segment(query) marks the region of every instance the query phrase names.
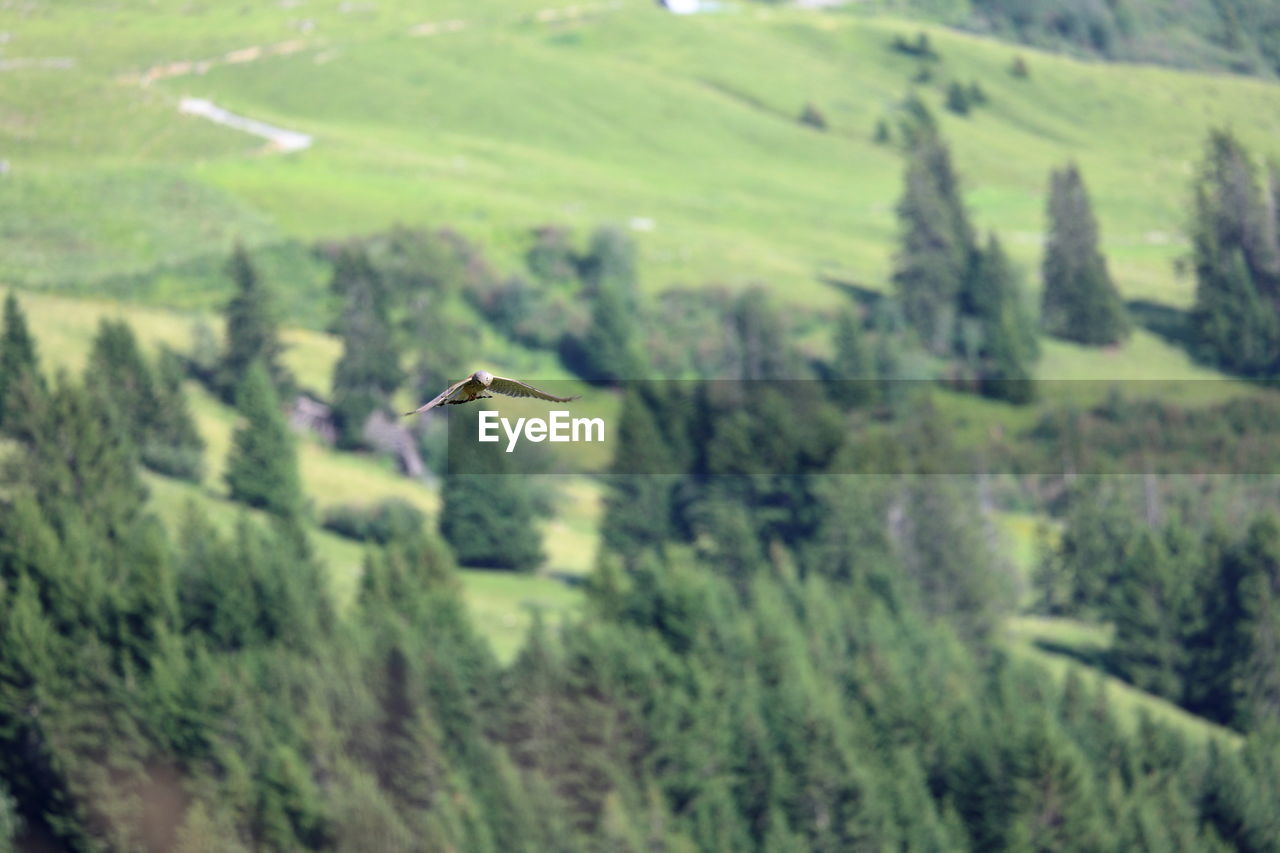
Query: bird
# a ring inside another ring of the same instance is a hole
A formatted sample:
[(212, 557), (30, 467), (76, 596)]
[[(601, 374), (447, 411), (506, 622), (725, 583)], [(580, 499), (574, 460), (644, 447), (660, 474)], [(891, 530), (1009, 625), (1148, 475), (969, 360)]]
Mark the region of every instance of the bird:
[(453, 383), (433, 399), (417, 409), (405, 414), (409, 416), (424, 413), (433, 408), (443, 405), (455, 405), (492, 397), (494, 393), (515, 397), (529, 397), (562, 403), (578, 399), (578, 396), (561, 397), (540, 390), (518, 380), (496, 376), (484, 370), (477, 370), (465, 379)]

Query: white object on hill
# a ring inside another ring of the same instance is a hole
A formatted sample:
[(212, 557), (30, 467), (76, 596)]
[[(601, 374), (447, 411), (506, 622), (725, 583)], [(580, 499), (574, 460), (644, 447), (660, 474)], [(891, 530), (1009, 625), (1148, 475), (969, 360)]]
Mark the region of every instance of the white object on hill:
[(304, 133), (282, 129), (254, 119), (236, 115), (206, 99), (185, 97), (180, 100), (179, 109), (182, 113), (200, 116), (220, 124), (267, 139), (275, 150), (282, 152), (300, 151), (313, 145), (313, 137)]

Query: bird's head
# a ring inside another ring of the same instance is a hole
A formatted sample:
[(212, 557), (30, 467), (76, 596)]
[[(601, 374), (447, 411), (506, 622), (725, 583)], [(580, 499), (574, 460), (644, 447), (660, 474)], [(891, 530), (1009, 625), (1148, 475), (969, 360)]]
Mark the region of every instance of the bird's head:
[(486, 388), (489, 387), (493, 380), (493, 375), (488, 372), (483, 370), (479, 370), (474, 373), (473, 376), (476, 380), (483, 384)]

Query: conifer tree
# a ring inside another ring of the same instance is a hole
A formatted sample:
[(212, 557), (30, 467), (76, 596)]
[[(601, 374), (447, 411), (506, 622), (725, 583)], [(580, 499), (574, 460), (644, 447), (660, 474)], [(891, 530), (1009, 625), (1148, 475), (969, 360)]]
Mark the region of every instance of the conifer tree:
[(581, 342), (588, 378), (611, 381), (642, 378), (644, 374), (644, 358), (639, 346), (637, 317), (639, 308), (636, 287), (634, 244), (626, 233), (616, 228), (600, 228), (592, 236), (591, 249), (580, 265), (583, 279), (592, 306), (589, 326)]
[(239, 386), (249, 372), (253, 362), (261, 362), (277, 393), (283, 396), (292, 389), (293, 378), (279, 361), (283, 348), (279, 340), (274, 301), (268, 288), (262, 282), (245, 248), (237, 242), (227, 266), (236, 291), (225, 308), (226, 342), (219, 373), (223, 398), (233, 403)]
[(162, 473), (196, 482), (202, 479), (205, 443), (197, 428), (183, 384), (184, 372), (181, 358), (173, 351), (163, 350), (156, 363), (156, 382), (162, 401), (151, 426), (149, 440), (143, 449), (143, 460), (149, 466)]
[(196, 429), (181, 386), (182, 372), (175, 355), (167, 354), (161, 383), (141, 352), (131, 327), (124, 321), (103, 320), (94, 341), (86, 373), (86, 385), (98, 396), (103, 414), (116, 420), (137, 449), (142, 463), (161, 473), (197, 481), (201, 471), (201, 455), (204, 445)]
[(834, 346), (835, 354), (830, 374), (834, 384), (834, 397), (844, 406), (854, 407), (871, 403), (876, 395), (875, 369), (872, 356), (868, 349), (862, 319), (857, 311), (851, 309), (840, 312), (834, 332)]
[(627, 558), (644, 548), (659, 548), (672, 534), (672, 492), (675, 484), (676, 460), (659, 427), (644, 395), (634, 387), (629, 387), (624, 397), (617, 433), (617, 447), (612, 463), (601, 533), (603, 544)]
[(893, 282), (907, 322), (916, 330), (926, 348), (937, 355), (949, 355), (953, 350), (957, 302), (977, 244), (959, 193), (958, 181), (953, 169), (949, 148), (942, 139), (934, 118), (919, 100), (907, 103), (911, 121), (903, 127), (908, 159), (904, 191), (897, 207), (902, 239), (894, 263)]
[(227, 461), (226, 478), (231, 497), (250, 506), (264, 509), (285, 519), (296, 520), (302, 516), (304, 503), (294, 442), (265, 367), (260, 363), (253, 363), (241, 381), (236, 394), (237, 409), (244, 420), (234, 433), (232, 447)]
[(343, 341), (343, 353), (335, 367), (333, 377), (333, 411), (338, 423), (340, 445), (347, 447), (360, 447), (363, 442), (363, 429), (368, 418), (377, 409), (388, 409), (390, 396), (404, 379), (389, 313), (389, 298), (380, 277), (362, 248), (348, 248), (341, 253), (336, 262), (331, 290), (344, 296), (345, 305), (337, 327)]
[(1129, 323), (1122, 300), (1107, 270), (1106, 261), (1099, 248), (1098, 227), (1083, 180), (1076, 165), (1070, 162), (1065, 168), (1051, 172), (1047, 217), (1049, 233), (1043, 260), (1042, 322), (1046, 331), (1058, 337), (1089, 345), (1105, 345), (1118, 343), (1128, 335)]
[(993, 233), (984, 249), (976, 254), (961, 301), (962, 316), (975, 320), (978, 332), (979, 354), (982, 362), (979, 372), (980, 387), (984, 395), (1017, 403), (1026, 403), (1034, 397), (1032, 365), (1039, 352), (1033, 325), (1024, 310), (1023, 298), (1012, 270), (997, 238)]
[[(442, 485), (442, 507), (439, 520), (440, 533), (453, 549), (455, 558), (460, 565), (526, 571), (535, 570), (545, 558), (537, 525), (535, 508), (526, 478), (512, 471), (503, 453), (479, 449), (474, 443), (451, 448), (450, 464)], [(458, 416), (474, 418), (473, 413)], [(474, 434), (474, 426), (467, 431)]]
[(1115, 626), (1115, 637), (1111, 653), (1114, 666), (1130, 683), (1173, 701), (1181, 701), (1184, 686), (1183, 680), (1188, 665), (1185, 640), (1189, 627), (1193, 627), (1190, 617), (1192, 587), (1187, 574), (1187, 563), (1171, 554), (1159, 532), (1145, 530), (1140, 532), (1117, 575), (1119, 580), (1109, 608), (1109, 614)]
[(40, 382), (35, 342), (29, 331), (24, 312), (11, 290), (6, 297), (3, 318), (3, 332), (0, 338), (0, 427), (4, 426), (7, 403), (11, 391), (24, 376), (29, 376), (33, 382)]
[(1239, 141), (1227, 131), (1212, 131), (1194, 188), (1192, 239), (1197, 288), (1193, 320), (1202, 356), (1226, 369), (1249, 375), (1265, 375), (1280, 368), (1280, 240), (1251, 159)]
[(1280, 523), (1272, 516), (1264, 516), (1251, 525), (1240, 552), (1242, 568), (1239, 584), (1239, 599), (1242, 605), (1241, 621), (1237, 628), (1244, 640), (1242, 657), (1236, 669), (1241, 692), (1240, 719), (1235, 721), (1251, 728), (1280, 724)]

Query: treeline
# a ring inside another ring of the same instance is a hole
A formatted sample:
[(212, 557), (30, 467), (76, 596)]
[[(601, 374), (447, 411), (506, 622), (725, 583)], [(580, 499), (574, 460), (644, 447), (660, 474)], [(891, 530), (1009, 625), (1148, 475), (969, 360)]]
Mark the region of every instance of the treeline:
[[(1241, 747), (1197, 746), (1146, 718), (1126, 730), (1099, 691), (1075, 678), (1058, 687), (990, 644), (990, 546), (964, 480), (813, 477), (838, 449), (839, 430), (790, 424), (782, 407), (630, 397), (605, 550), (589, 588), (587, 611), (555, 632), (538, 626), (515, 663), (501, 669), (467, 621), (445, 549), (411, 524), (369, 549), (356, 602), (338, 616), (321, 570), (284, 518), (217, 529), (193, 513), (170, 533), (146, 510), (133, 439), (125, 429), (103, 429), (91, 387), (64, 377), (47, 385), (32, 368), (15, 378), (26, 428), (4, 424), (20, 451), (8, 458), (0, 517), (0, 779), (0, 838), (70, 850), (706, 850), (889, 849), (1275, 850), (1272, 806), (1280, 794), (1279, 733), (1261, 722)], [(666, 428), (689, 488), (627, 496), (645, 478), (625, 466)], [(927, 413), (903, 423), (903, 451), (925, 460), (937, 445)], [(741, 468), (745, 444), (776, 461), (775, 476)], [(640, 517), (667, 528), (619, 539), (619, 520)], [(778, 410), (768, 429), (743, 415)]]
[(922, 15), (945, 23), (1048, 49), (1119, 61), (1150, 62), (1188, 68), (1209, 68), (1270, 77), (1280, 72), (1280, 10), (1267, 0), (1192, 0), (1174, 5), (1155, 0), (1116, 0), (1082, 3), (1069, 0), (972, 0), (943, 4), (913, 0), (908, 5)]
[(1044, 612), (1111, 623), (1115, 641), (1099, 662), (1137, 686), (1210, 719), (1246, 731), (1264, 721), (1280, 719), (1280, 660), (1274, 639), (1280, 635), (1280, 519), (1273, 512), (1259, 512), (1251, 521), (1235, 528), (1201, 521), (1198, 511), (1165, 513), (1154, 480), (1140, 483), (1141, 494), (1134, 494), (1134, 477), (1082, 478), (1069, 494), (1060, 541), (1046, 552), (1036, 576), (1038, 607)]

